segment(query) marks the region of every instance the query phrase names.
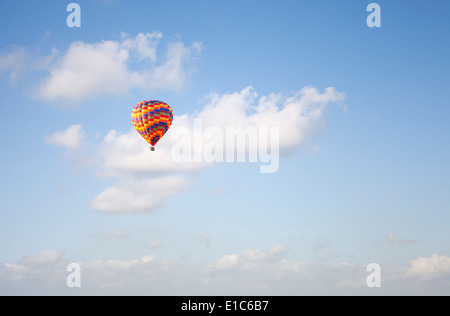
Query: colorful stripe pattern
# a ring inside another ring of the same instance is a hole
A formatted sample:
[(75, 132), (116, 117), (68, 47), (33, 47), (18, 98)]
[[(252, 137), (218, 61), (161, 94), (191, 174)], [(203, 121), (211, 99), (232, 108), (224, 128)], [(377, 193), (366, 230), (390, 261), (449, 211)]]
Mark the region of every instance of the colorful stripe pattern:
[(173, 112), (169, 105), (163, 102), (154, 100), (144, 101), (139, 103), (133, 108), (131, 116), (132, 122), (133, 125), (138, 132), (147, 142), (153, 146), (160, 140), (170, 127), (173, 120)]

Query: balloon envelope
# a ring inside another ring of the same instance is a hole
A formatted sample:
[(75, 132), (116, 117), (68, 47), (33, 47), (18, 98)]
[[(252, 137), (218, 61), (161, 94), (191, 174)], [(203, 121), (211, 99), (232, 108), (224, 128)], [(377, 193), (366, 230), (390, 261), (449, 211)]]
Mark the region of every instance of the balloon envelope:
[(137, 131), (151, 146), (155, 146), (157, 142), (161, 139), (170, 127), (173, 120), (173, 112), (169, 105), (161, 101), (153, 100), (139, 102), (133, 109), (131, 115), (132, 123)]

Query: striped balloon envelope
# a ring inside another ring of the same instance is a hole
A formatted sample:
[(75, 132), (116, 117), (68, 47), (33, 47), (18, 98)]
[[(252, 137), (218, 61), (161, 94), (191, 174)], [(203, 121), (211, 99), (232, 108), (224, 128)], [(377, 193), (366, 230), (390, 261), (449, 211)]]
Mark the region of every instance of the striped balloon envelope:
[(156, 144), (164, 135), (171, 126), (173, 119), (173, 113), (171, 107), (162, 101), (152, 100), (141, 102), (135, 105), (132, 111), (131, 117), (133, 125), (139, 134), (152, 146), (151, 149), (153, 151)]

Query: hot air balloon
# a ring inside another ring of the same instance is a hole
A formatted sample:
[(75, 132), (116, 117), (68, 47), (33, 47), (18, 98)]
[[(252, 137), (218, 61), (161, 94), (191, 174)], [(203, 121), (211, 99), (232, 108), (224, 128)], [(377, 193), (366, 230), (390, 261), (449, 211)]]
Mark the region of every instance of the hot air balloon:
[(155, 150), (154, 146), (164, 135), (171, 126), (173, 119), (173, 113), (171, 107), (162, 101), (152, 100), (141, 102), (135, 105), (132, 111), (131, 117), (133, 125), (137, 131), (151, 146), (151, 151)]

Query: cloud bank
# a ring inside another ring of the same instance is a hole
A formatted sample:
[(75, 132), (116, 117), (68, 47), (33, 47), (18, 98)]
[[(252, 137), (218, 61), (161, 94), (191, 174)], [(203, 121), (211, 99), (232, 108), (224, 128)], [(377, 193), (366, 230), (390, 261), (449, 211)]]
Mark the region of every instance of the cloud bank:
[(70, 261), (65, 258), (63, 253), (58, 251), (49, 251), (25, 257), (15, 263), (0, 263), (0, 294), (5, 295), (77, 295), (242, 295), (406, 295), (448, 295), (450, 291), (448, 280), (450, 277), (449, 256), (435, 254), (429, 257), (421, 257), (411, 260), (409, 265), (398, 266), (382, 265), (381, 288), (368, 288), (366, 284), (367, 273), (366, 265), (346, 263), (317, 264), (286, 259), (289, 250), (284, 245), (277, 245), (268, 250), (256, 249), (244, 249), (238, 253), (228, 254), (208, 264), (190, 264), (186, 262), (174, 262), (150, 255), (128, 260), (101, 260), (77, 262), (81, 268), (81, 288), (69, 288), (64, 284), (68, 274), (66, 268)]

